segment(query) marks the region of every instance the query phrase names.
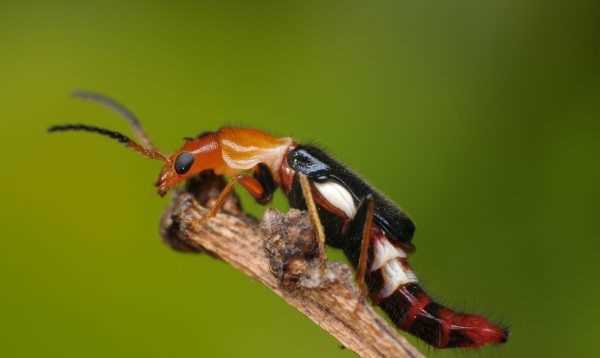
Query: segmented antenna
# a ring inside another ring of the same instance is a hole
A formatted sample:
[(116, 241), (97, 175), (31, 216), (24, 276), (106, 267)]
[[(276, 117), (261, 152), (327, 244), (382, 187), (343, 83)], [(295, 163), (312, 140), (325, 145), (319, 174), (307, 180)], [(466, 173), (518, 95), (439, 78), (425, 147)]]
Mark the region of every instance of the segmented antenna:
[(142, 146), (123, 134), (118, 132), (99, 127), (83, 124), (66, 124), (64, 125), (56, 125), (48, 128), (48, 132), (52, 133), (66, 131), (82, 131), (94, 133), (116, 140), (118, 142), (123, 144), (137, 152), (149, 158), (164, 161), (169, 161), (164, 155), (152, 148), (147, 148)]
[(80, 90), (73, 91), (73, 97), (94, 102), (102, 105), (116, 112), (128, 121), (143, 146), (147, 149), (157, 151), (156, 149), (145, 132), (137, 116), (120, 103), (113, 99), (104, 95), (97, 93)]
[(96, 133), (114, 139), (120, 143), (127, 144), (132, 141), (130, 138), (118, 132), (94, 126), (82, 124), (67, 124), (65, 125), (55, 125), (48, 128), (48, 132), (73, 131), (84, 131)]

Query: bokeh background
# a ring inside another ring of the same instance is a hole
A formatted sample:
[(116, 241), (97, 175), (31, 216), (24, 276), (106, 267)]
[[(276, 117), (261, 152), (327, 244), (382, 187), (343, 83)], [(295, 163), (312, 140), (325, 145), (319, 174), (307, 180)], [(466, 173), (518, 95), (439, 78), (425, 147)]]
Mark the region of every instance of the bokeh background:
[[(72, 89), (83, 88), (110, 94), (136, 111), (156, 143), (167, 152), (181, 145), (181, 138), (228, 124), (249, 126), (318, 143), (360, 173), (409, 212), (418, 225), (412, 262), (425, 287), (440, 301), (457, 308), (485, 314), (512, 327), (510, 343), (475, 353), (433, 351), (412, 339), (426, 354), (437, 357), (476, 356), (592, 356), (598, 354), (600, 288), (598, 284), (600, 237), (598, 233), (600, 128), (600, 2), (582, 0), (563, 2), (529, 1), (329, 1), (148, 2), (135, 1), (3, 1), (0, 6), (0, 149), (3, 154), (0, 176), (0, 283), (0, 356), (14, 357), (352, 357), (335, 340), (266, 289), (226, 265), (204, 256), (173, 253), (158, 239), (158, 220), (169, 200), (157, 197), (152, 186), (161, 166), (100, 137), (83, 134), (46, 135), (47, 125), (81, 121), (131, 133), (125, 122), (106, 109), (69, 98)], [(259, 215), (262, 209), (245, 199), (250, 210)], [(280, 195), (274, 206), (286, 209)]]

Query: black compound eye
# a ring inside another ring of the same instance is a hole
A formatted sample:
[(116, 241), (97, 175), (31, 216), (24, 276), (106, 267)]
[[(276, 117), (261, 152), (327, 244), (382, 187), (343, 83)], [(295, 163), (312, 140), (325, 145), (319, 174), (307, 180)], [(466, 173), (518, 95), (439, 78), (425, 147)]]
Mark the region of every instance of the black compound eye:
[(183, 152), (177, 156), (174, 166), (176, 173), (181, 175), (187, 173), (190, 169), (194, 161), (194, 157), (191, 153)]

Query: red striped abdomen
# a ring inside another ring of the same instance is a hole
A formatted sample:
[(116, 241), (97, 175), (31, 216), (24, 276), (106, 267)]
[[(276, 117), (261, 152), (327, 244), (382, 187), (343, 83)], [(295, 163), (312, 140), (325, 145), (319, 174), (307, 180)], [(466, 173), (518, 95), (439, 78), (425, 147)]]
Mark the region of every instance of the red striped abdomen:
[(490, 344), (504, 343), (509, 335), (507, 329), (497, 326), (481, 316), (468, 314), (458, 313), (433, 301), (430, 297), (420, 286), (415, 275), (409, 265), (404, 250), (393, 245), (379, 228), (373, 228), (372, 246), (369, 263), (370, 271), (367, 275), (366, 280), (373, 300), (386, 312), (397, 327), (418, 337), (436, 348), (465, 347), (479, 347)]

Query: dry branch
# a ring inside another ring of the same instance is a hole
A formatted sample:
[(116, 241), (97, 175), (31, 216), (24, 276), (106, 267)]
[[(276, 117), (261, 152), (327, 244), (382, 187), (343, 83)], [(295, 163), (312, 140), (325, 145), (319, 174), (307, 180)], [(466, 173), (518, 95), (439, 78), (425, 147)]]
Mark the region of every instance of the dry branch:
[(344, 346), (363, 357), (422, 357), (422, 355), (391, 327), (368, 303), (363, 301), (354, 282), (352, 270), (345, 264), (330, 261), (323, 267), (319, 247), (307, 215), (303, 212), (291, 210), (285, 215), (271, 209), (267, 210), (261, 222), (243, 213), (237, 197), (232, 195), (221, 214), (208, 221), (201, 220), (207, 212), (205, 206), (210, 204), (224, 185), (223, 179), (210, 174), (189, 181), (186, 189), (175, 195), (173, 202), (161, 220), (161, 233), (166, 242), (175, 250), (205, 252), (221, 259), (247, 275), (261, 282), (336, 338)]

